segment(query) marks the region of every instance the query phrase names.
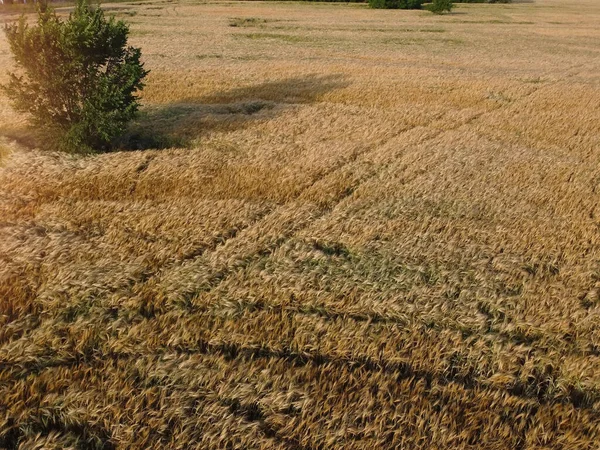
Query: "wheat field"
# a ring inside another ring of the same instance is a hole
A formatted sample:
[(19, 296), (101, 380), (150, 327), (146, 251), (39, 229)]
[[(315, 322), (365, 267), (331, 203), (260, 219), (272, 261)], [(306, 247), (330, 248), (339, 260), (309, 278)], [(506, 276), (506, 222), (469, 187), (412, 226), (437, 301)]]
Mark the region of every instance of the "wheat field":
[[(458, 5), (452, 14), (437, 17), (425, 11), (384, 11), (348, 4), (168, 1), (107, 4), (106, 9), (131, 24), (131, 43), (142, 48), (148, 75), (141, 113), (116, 152), (84, 157), (46, 152), (2, 96), (0, 104), (0, 448), (17, 449), (589, 449), (600, 449), (600, 3), (596, 0), (551, 0), (503, 5)], [(0, 37), (0, 68), (13, 67), (5, 36)]]

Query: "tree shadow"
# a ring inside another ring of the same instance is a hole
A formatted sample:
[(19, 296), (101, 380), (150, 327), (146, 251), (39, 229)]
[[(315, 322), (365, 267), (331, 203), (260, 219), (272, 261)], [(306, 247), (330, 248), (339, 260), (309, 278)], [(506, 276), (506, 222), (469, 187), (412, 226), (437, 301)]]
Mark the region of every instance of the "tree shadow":
[(116, 149), (121, 151), (171, 148), (176, 147), (190, 147), (195, 139), (208, 132), (215, 131), (228, 131), (243, 128), (255, 121), (273, 117), (279, 110), (278, 105), (316, 103), (326, 93), (350, 85), (341, 74), (334, 75), (312, 75), (262, 83), (257, 85), (238, 88), (195, 98), (191, 97), (169, 104), (143, 107), (139, 116), (131, 125), (125, 134), (116, 143)]
[(0, 136), (10, 142), (15, 142), (19, 146), (26, 149), (33, 149), (39, 147), (42, 141), (35, 131), (25, 125), (20, 126), (6, 127), (4, 126), (0, 127)]
[(160, 149), (176, 147), (185, 148), (191, 146), (194, 139), (209, 131), (234, 129), (246, 127), (251, 119), (255, 121), (259, 112), (261, 118), (267, 118), (275, 106), (275, 103), (259, 100), (254, 101), (212, 105), (199, 103), (178, 102), (165, 105), (144, 107), (135, 121), (131, 124), (126, 132), (115, 144), (116, 149), (121, 151), (134, 150)]
[(325, 94), (336, 89), (346, 87), (350, 84), (342, 74), (321, 75), (312, 74), (305, 76), (267, 82), (256, 85), (243, 87), (226, 91), (213, 93), (196, 99), (192, 98), (186, 101), (213, 104), (257, 100), (271, 101), (277, 103), (313, 103), (317, 101)]

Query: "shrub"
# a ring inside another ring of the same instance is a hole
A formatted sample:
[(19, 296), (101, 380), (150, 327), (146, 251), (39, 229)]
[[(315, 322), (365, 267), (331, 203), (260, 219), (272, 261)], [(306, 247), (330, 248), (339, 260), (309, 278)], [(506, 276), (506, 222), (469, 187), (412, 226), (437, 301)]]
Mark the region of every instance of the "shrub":
[(382, 9), (420, 9), (423, 4), (426, 0), (369, 0), (369, 5), (371, 8)]
[(427, 5), (427, 9), (432, 12), (436, 14), (441, 14), (445, 11), (446, 11), (450, 12), (453, 6), (452, 1), (450, 0), (433, 0), (433, 2)]
[(104, 151), (110, 149), (112, 141), (125, 130), (126, 125), (137, 113), (139, 105), (136, 93), (143, 88), (143, 80), (147, 73), (140, 61), (141, 53), (140, 49), (127, 46), (128, 26), (123, 22), (111, 18), (107, 20), (100, 8), (93, 8), (84, 0), (78, 0), (75, 10), (66, 21), (62, 21), (46, 3), (40, 4), (36, 25), (29, 27), (24, 16), (17, 22), (5, 28), (6, 35), (19, 70), (18, 74), (11, 73), (9, 83), (3, 88), (12, 101), (16, 110), (29, 113), (34, 129), (43, 136), (50, 147), (71, 152)]

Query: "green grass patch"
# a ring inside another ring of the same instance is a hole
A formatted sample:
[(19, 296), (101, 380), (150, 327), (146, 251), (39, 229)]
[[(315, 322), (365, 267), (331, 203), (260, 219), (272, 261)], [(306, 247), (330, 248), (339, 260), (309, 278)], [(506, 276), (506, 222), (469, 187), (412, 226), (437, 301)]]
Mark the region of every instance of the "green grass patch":
[(255, 27), (259, 26), (268, 22), (269, 20), (255, 17), (241, 18), (233, 18), (229, 19), (229, 27)]
[(308, 42), (312, 42), (313, 39), (303, 36), (293, 35), (274, 33), (246, 33), (244, 34), (235, 35), (248, 39), (257, 40), (277, 40), (285, 42), (293, 43)]

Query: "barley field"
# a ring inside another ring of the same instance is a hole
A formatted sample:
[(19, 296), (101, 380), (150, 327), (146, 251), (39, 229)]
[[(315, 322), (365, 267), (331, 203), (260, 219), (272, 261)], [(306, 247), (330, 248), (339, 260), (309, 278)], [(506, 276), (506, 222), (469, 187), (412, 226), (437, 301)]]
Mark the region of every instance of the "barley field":
[[(590, 449), (600, 447), (600, 1), (540, 0), (534, 3), (457, 5), (452, 14), (436, 16), (424, 11), (382, 11), (355, 4), (165, 1), (107, 4), (105, 9), (131, 23), (131, 43), (142, 48), (148, 75), (141, 115), (123, 138), (118, 152), (83, 157), (46, 152), (4, 97), (0, 97), (0, 449), (20, 449)], [(5, 72), (13, 65), (4, 35), (0, 39), (0, 66)]]

